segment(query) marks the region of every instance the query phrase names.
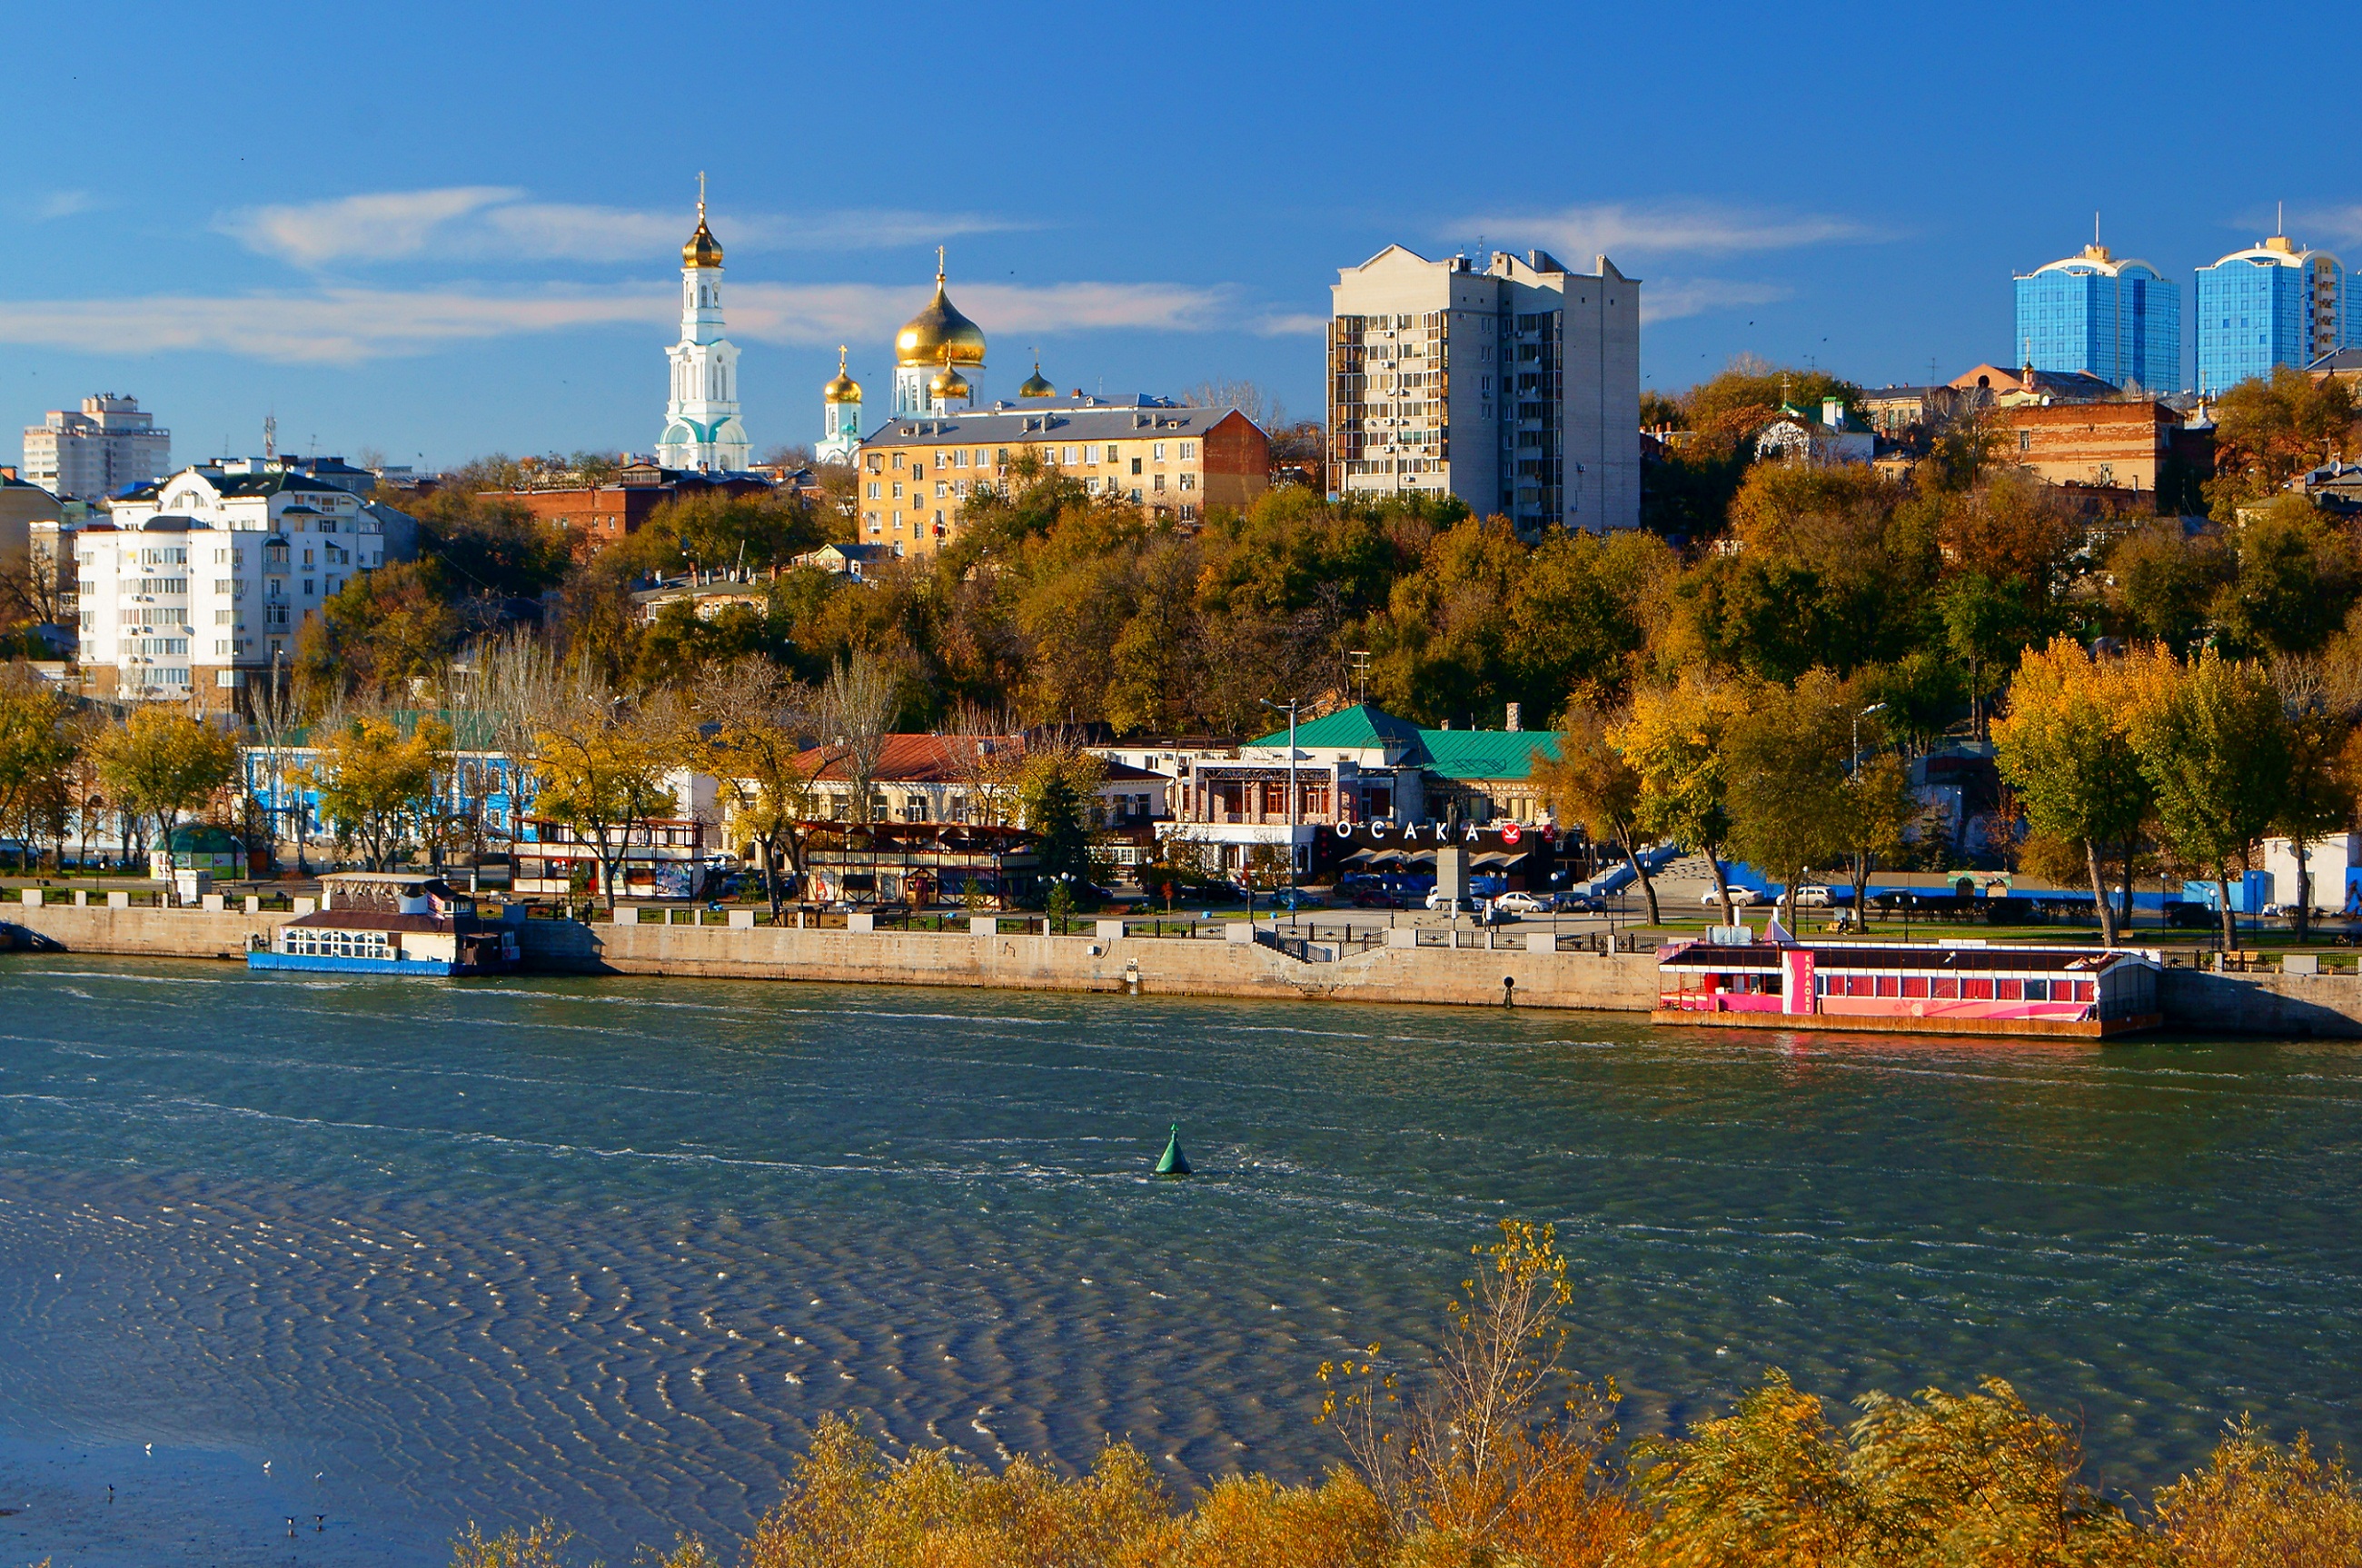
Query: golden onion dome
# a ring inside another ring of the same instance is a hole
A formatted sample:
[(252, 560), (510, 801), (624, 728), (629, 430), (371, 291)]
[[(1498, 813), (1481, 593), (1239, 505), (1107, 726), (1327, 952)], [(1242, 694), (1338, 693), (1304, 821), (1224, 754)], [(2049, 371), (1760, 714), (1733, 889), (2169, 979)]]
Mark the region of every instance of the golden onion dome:
[(940, 402), (968, 399), (972, 390), (967, 381), (947, 361), (930, 380), (929, 392), (932, 399)]
[(949, 302), (940, 258), (933, 300), (899, 331), (895, 343), (896, 359), (900, 366), (946, 364), (984, 366), (987, 343), (982, 330)]
[(1037, 358), (1032, 374), (1019, 387), (1019, 397), (1028, 399), (1043, 399), (1055, 397), (1056, 393), (1055, 386), (1043, 376)]
[(683, 247), (682, 256), (684, 267), (719, 269), (723, 266), (723, 250), (708, 227), (701, 206), (697, 228)]
[(840, 346), (840, 367), (837, 375), (825, 385), (823, 393), (825, 401), (831, 403), (858, 403), (863, 400), (862, 388), (849, 376), (845, 361), (847, 351), (845, 346)]

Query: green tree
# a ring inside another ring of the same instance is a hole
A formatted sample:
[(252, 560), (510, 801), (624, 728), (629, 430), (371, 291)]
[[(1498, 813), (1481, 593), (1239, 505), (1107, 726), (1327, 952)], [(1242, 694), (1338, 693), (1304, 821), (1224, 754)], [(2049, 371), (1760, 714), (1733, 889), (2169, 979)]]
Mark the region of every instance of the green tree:
[(2230, 575), (2231, 561), (2213, 536), (2188, 536), (2178, 519), (2163, 519), (2143, 526), (2117, 542), (2107, 558), (2108, 601), (2119, 626), (2132, 635), (2161, 643), (2179, 657), (2207, 631), (2215, 596)]
[(2239, 945), (2229, 886), (2231, 866), (2246, 862), (2253, 845), (2271, 830), (2284, 805), (2290, 766), (2290, 729), (2279, 692), (2260, 667), (2227, 660), (2210, 647), (2185, 667), (2159, 651), (2137, 657), (2129, 676), (2134, 750), (2153, 792), (2157, 822), (2167, 845), (2186, 864), (2208, 867), (2218, 886), (2222, 939), (2227, 950)]
[(2312, 910), (2319, 895), (2311, 872), (2311, 845), (2355, 823), (2357, 802), (2356, 779), (2348, 763), (2362, 704), (2362, 673), (2352, 661), (2291, 657), (2276, 661), (2271, 673), (2286, 715), (2290, 766), (2275, 826), (2290, 842), (2298, 867), (2298, 884), (2290, 895), (2294, 937), (2300, 944), (2311, 939)]
[(1878, 866), (1898, 864), (1908, 850), (1908, 833), (1924, 816), (1924, 808), (1911, 790), (1909, 767), (1901, 757), (1888, 751), (1861, 760), (1851, 771), (1840, 805), (1838, 834), (1841, 856), (1853, 889), (1852, 907), (1857, 923), (1866, 918), (1868, 880)]
[(1835, 864), (1846, 852), (1853, 804), (1847, 776), (1854, 707), (1842, 682), (1827, 670), (1813, 670), (1801, 677), (1793, 688), (1767, 687), (1726, 735), (1732, 850), (1783, 883), (1791, 926), (1796, 921), (1796, 891), (1812, 866)]
[(445, 665), (458, 646), (467, 624), (451, 603), (441, 569), (432, 560), (394, 564), (356, 576), (322, 605), (319, 615), (306, 620), (298, 635), (296, 666), (299, 679), (319, 690), (396, 691), (412, 678), (430, 676)]
[(2347, 529), (2325, 518), (2301, 496), (2281, 495), (2248, 514), (2233, 534), (2233, 576), (2216, 593), (2212, 609), (2224, 651), (2233, 657), (2316, 652), (2343, 624), (2362, 586), (2362, 569)]
[(2275, 495), (2296, 474), (2329, 458), (2356, 456), (2352, 388), (2335, 378), (2316, 379), (2291, 366), (2279, 366), (2267, 378), (2251, 379), (2228, 389), (2215, 401), (2215, 477), (2202, 486), (2216, 522), (2235, 524), (2240, 504)]

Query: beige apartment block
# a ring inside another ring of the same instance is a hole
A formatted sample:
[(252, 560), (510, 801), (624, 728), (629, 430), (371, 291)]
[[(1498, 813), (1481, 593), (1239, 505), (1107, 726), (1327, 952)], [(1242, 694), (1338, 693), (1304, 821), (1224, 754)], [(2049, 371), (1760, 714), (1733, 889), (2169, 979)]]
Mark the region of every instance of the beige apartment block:
[(1013, 467), (1027, 460), (1080, 480), (1088, 495), (1116, 497), (1184, 528), (1197, 525), (1210, 507), (1244, 508), (1268, 487), (1269, 440), (1260, 427), (1237, 409), (1187, 406), (1142, 396), (1127, 403), (1089, 397), (1056, 402), (1029, 397), (1019, 404), (898, 417), (869, 436), (855, 452), (861, 543), (885, 546), (899, 557), (933, 555), (957, 537), (966, 504), (1010, 483)]
[(1573, 272), (1545, 252), (1494, 253), (1482, 271), (1465, 255), (1433, 260), (1392, 245), (1358, 267), (1342, 269), (1332, 293), (1328, 396), (1333, 481), (1346, 495), (1442, 491), (1458, 496), (1480, 515), (1504, 514), (1528, 535), (1553, 525), (1603, 530), (1637, 526), (1639, 497), (1639, 342), (1640, 285), (1600, 256), (1595, 273)]

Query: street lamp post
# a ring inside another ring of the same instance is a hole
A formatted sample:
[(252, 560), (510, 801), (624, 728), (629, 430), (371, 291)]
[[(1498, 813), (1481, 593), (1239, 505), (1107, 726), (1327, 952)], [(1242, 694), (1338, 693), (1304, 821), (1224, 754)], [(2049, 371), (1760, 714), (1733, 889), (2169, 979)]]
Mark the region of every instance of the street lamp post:
[(1296, 830), (1298, 824), (1299, 806), (1297, 768), (1297, 730), (1301, 699), (1290, 699), (1285, 705), (1262, 698), (1262, 705), (1286, 713), (1288, 721), (1287, 797), (1288, 856), (1290, 863), (1289, 888), (1297, 887), (1297, 878)]

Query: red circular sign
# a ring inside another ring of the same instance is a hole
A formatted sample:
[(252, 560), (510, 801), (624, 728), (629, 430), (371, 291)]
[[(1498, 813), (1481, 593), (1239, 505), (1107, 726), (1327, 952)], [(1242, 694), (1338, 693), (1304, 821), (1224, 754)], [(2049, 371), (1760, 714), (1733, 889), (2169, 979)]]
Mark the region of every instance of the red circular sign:
[(1522, 830), (1517, 823), (1511, 821), (1504, 823), (1500, 831), (1501, 841), (1506, 845), (1514, 845), (1519, 842), (1522, 835)]

